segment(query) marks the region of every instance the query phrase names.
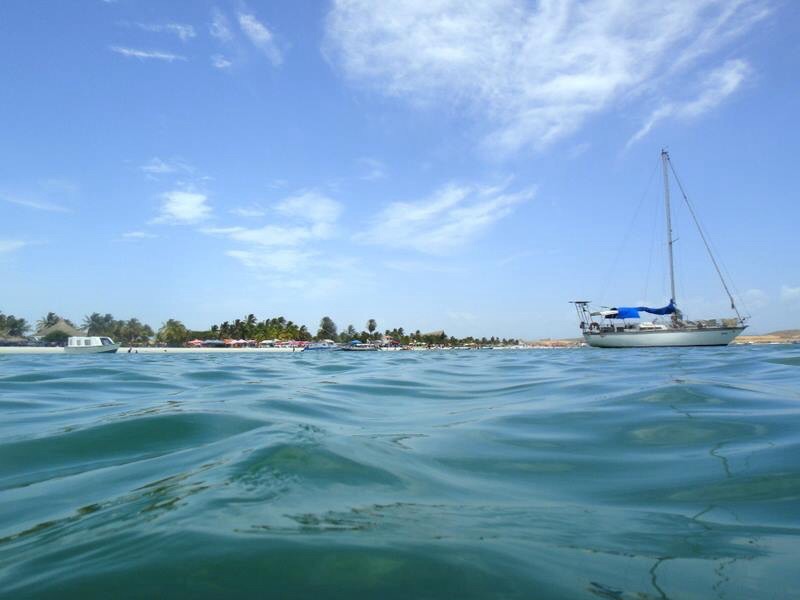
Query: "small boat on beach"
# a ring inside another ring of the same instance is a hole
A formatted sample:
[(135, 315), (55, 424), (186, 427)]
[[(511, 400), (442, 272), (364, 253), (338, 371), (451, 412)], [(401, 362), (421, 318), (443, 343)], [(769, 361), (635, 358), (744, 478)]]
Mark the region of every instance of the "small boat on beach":
[(116, 353), (120, 347), (120, 343), (115, 343), (111, 338), (103, 336), (72, 336), (68, 338), (68, 344), (64, 349), (65, 353), (74, 354), (111, 353)]
[(308, 352), (319, 351), (335, 351), (340, 349), (338, 345), (332, 340), (327, 339), (318, 342), (314, 342), (309, 344), (303, 348), (303, 352), (310, 351)]
[(343, 351), (353, 351), (358, 352), (377, 351), (380, 349), (376, 345), (369, 343), (364, 343), (358, 340), (353, 340), (340, 348)]
[[(703, 346), (724, 346), (729, 344), (746, 328), (745, 319), (739, 313), (729, 288), (702, 228), (673, 168), (667, 151), (662, 149), (661, 156), (663, 174), (669, 273), (671, 297), (669, 303), (664, 307), (624, 306), (592, 310), (589, 301), (574, 301), (584, 339), (589, 346), (608, 348)], [(735, 317), (694, 321), (686, 320), (676, 300), (675, 275), (673, 253), (673, 238), (669, 179), (670, 171), (674, 174), (682, 195), (728, 298)], [(642, 312), (657, 316), (652, 322), (639, 321)], [(669, 320), (657, 318), (668, 316)]]

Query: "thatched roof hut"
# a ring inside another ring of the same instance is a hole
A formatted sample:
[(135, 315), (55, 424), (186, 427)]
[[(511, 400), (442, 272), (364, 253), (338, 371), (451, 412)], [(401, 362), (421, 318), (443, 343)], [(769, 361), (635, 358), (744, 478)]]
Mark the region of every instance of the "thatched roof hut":
[(79, 330), (65, 321), (64, 319), (59, 319), (56, 323), (51, 326), (42, 328), (34, 334), (34, 338), (43, 338), (54, 332), (59, 332), (69, 336), (82, 336), (86, 335), (86, 332)]

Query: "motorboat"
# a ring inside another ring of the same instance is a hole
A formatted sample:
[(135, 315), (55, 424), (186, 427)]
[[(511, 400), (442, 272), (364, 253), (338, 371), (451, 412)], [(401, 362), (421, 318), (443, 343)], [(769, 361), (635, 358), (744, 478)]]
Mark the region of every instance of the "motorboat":
[(311, 343), (305, 346), (302, 351), (304, 352), (309, 351), (333, 351), (341, 349), (334, 341), (329, 339), (326, 339), (321, 341)]
[(379, 350), (378, 346), (370, 343), (364, 343), (358, 340), (353, 340), (340, 348), (343, 351), (354, 351), (358, 352), (377, 351)]
[(68, 338), (68, 342), (64, 349), (65, 353), (74, 354), (114, 353), (118, 351), (120, 344), (114, 342), (111, 338), (104, 336), (72, 336)]

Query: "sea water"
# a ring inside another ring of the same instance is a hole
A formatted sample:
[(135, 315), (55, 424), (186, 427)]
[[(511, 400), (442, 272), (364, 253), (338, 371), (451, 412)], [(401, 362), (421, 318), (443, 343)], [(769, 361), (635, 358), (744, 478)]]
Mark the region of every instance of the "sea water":
[(43, 356), (0, 356), (0, 594), (5, 597), (100, 598), (593, 598), (620, 599), (799, 598), (800, 587), (800, 346), (752, 346), (702, 349), (483, 351), (355, 353)]

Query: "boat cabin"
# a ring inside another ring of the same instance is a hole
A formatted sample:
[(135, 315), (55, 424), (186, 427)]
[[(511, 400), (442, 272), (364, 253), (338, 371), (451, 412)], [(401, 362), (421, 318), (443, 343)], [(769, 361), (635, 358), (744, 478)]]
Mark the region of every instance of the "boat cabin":
[(112, 346), (115, 345), (111, 338), (103, 336), (72, 336), (68, 338), (68, 347), (72, 348), (83, 347)]

